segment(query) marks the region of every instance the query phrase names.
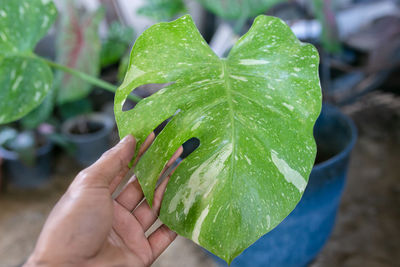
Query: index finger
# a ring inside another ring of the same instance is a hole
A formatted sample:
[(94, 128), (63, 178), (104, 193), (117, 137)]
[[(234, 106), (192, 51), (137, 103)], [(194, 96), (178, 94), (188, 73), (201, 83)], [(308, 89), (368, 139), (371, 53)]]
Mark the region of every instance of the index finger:
[[(83, 182), (88, 185), (104, 186), (111, 187), (115, 187), (120, 183), (116, 180), (121, 180), (126, 174), (129, 170), (129, 163), (133, 157), (135, 152), (136, 142), (135, 138), (131, 135), (129, 135), (124, 138), (115, 146), (111, 149), (107, 151), (93, 164), (84, 170), (79, 173), (77, 179)], [(116, 188), (110, 188), (111, 192)]]

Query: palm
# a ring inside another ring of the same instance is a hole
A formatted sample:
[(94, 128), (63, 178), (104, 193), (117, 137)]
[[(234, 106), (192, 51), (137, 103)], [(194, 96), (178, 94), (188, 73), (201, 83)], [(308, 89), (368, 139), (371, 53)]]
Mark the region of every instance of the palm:
[[(146, 238), (146, 233), (156, 220), (168, 179), (164, 180), (155, 191), (155, 196), (152, 209), (143, 198), (143, 193), (137, 180), (133, 177), (128, 183), (116, 199), (112, 199), (112, 194), (128, 171), (128, 164), (133, 155), (135, 142), (133, 138), (129, 138), (105, 154), (92, 166), (81, 172), (73, 182), (66, 193), (57, 204), (47, 220), (30, 261), (35, 261), (35, 257), (46, 260), (54, 265), (60, 265), (66, 262), (72, 265), (82, 265), (105, 266), (113, 265), (122, 266), (149, 266), (166, 248), (177, 236), (163, 224)], [(141, 149), (139, 155), (143, 154), (154, 138), (152, 134), (149, 139)], [(182, 151), (181, 147), (171, 159), (166, 168), (172, 164)]]

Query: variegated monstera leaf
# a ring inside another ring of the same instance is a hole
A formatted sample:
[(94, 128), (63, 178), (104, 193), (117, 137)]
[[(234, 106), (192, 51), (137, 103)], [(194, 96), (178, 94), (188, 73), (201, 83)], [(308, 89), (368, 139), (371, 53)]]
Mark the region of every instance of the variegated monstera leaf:
[[(174, 116), (134, 168), (147, 200), (151, 206), (158, 177), (170, 157), (186, 140), (196, 136), (200, 141), (200, 146), (182, 162), (169, 181), (161, 207), (160, 218), (168, 226), (179, 234), (191, 239), (213, 253), (229, 262), (260, 237), (274, 228), (293, 210), (304, 192), (316, 153), (316, 148), (313, 136), (313, 126), (321, 108), (321, 94), (318, 73), (318, 53), (312, 45), (300, 43), (286, 24), (276, 17), (258, 16), (248, 33), (238, 40), (227, 58), (218, 58), (199, 34), (190, 16), (183, 16), (174, 22), (155, 24), (140, 36), (133, 47), (129, 68), (123, 83), (117, 92), (115, 100), (115, 113), (121, 137), (132, 134), (138, 139), (138, 147), (158, 125), (169, 117)], [(172, 83), (159, 92), (143, 100), (132, 110), (122, 111), (123, 103), (132, 90), (141, 85), (152, 83)]]

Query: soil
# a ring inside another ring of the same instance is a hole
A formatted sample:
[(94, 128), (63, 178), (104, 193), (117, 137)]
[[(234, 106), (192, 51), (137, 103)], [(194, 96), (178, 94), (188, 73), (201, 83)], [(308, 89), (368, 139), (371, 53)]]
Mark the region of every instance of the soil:
[(315, 164), (318, 164), (323, 162), (333, 157), (335, 154), (321, 148), (317, 146), (317, 156), (316, 154)]
[(80, 135), (89, 134), (97, 132), (104, 128), (104, 125), (98, 122), (82, 120), (75, 125), (71, 128), (71, 134)]
[[(359, 267), (380, 267), (399, 266), (400, 258), (400, 229), (399, 225), (400, 217), (400, 163), (400, 99), (389, 95), (369, 94), (356, 104), (344, 108), (343, 110), (355, 120), (359, 133), (359, 138), (355, 146), (349, 168), (347, 184), (343, 196), (334, 231), (330, 239), (316, 258), (309, 266), (313, 267), (333, 267), (340, 266)], [(80, 170), (79, 166), (65, 155), (59, 155), (52, 181), (48, 186), (37, 190), (24, 191), (14, 188), (9, 188), (0, 194), (0, 267), (19, 266), (24, 262), (33, 248), (42, 226), (52, 207), (66, 189), (73, 178)], [(202, 249), (189, 240), (179, 237), (154, 264), (155, 267), (183, 266), (204, 267), (215, 266), (213, 262)]]

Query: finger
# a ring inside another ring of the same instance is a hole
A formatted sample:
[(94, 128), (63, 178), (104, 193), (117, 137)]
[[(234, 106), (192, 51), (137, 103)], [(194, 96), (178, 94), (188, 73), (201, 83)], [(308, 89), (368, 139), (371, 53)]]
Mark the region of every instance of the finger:
[(127, 210), (130, 212), (138, 205), (143, 198), (144, 197), (143, 192), (137, 179), (134, 175), (126, 185), (122, 191), (117, 197), (115, 200), (122, 206)]
[(147, 150), (153, 142), (155, 138), (155, 133), (153, 132), (151, 132), (142, 145), (139, 150), (138, 155), (134, 162), (133, 166), (135, 166), (140, 158)]
[[(153, 204), (151, 209), (147, 201), (142, 202), (134, 211), (132, 214), (135, 216), (141, 225), (144, 232), (146, 232), (154, 223), (157, 220), (165, 190), (169, 180), (173, 173), (179, 165), (179, 163), (174, 169), (160, 184), (156, 189), (153, 200)], [(169, 161), (171, 167), (173, 162), (177, 159), (183, 150), (181, 146), (175, 153), (173, 158)]]
[[(163, 175), (172, 165), (180, 156), (183, 152), (183, 146), (180, 146), (175, 152), (165, 166), (161, 172), (160, 177), (164, 176)], [(175, 166), (174, 171), (176, 168)], [(171, 173), (172, 175), (172, 172)]]
[(129, 249), (134, 252), (138, 255), (146, 255), (149, 250), (151, 249), (148, 243), (148, 241), (139, 223), (133, 215), (118, 203), (114, 203), (114, 212), (113, 229), (124, 242)]
[[(124, 189), (116, 199), (117, 202), (119, 203), (129, 211), (131, 211), (135, 209), (135, 208), (143, 198), (143, 193), (139, 183), (136, 177), (133, 181), (128, 183)], [(168, 162), (165, 167), (164, 170), (168, 169), (176, 160), (180, 155), (182, 153), (183, 149), (181, 146), (174, 154)], [(157, 189), (156, 192), (157, 194)]]
[(154, 260), (158, 258), (165, 250), (175, 239), (177, 235), (176, 233), (172, 231), (165, 225), (162, 225), (148, 237), (148, 241), (150, 245), (151, 249), (153, 253)]
[(126, 174), (130, 170), (128, 165), (133, 156), (135, 152), (136, 141), (132, 135), (129, 135), (124, 138), (114, 147), (103, 154), (100, 159), (90, 166), (84, 170), (80, 172), (76, 180), (79, 184), (81, 182), (85, 184), (93, 185), (106, 186), (110, 187), (112, 192), (114, 190), (111, 186), (115, 187), (115, 182), (113, 183), (114, 179), (118, 180), (120, 181)]

